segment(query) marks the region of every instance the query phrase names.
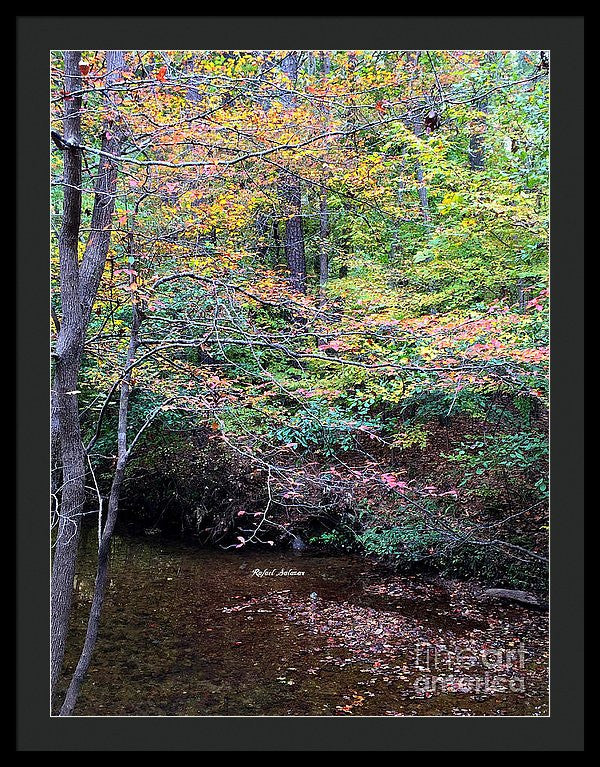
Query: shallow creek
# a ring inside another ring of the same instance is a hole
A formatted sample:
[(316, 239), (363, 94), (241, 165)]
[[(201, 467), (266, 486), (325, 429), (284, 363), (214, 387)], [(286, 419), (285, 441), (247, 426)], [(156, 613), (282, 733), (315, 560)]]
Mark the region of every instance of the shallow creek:
[[(213, 715), (278, 716), (440, 716), (547, 715), (547, 615), (524, 608), (480, 602), (475, 585), (418, 576), (396, 577), (357, 557), (261, 550), (218, 551), (150, 538), (116, 536), (113, 544), (110, 584), (93, 662), (74, 714), (78, 715), (209, 716)], [(73, 668), (83, 639), (93, 584), (96, 540), (88, 534), (82, 544), (66, 672)]]

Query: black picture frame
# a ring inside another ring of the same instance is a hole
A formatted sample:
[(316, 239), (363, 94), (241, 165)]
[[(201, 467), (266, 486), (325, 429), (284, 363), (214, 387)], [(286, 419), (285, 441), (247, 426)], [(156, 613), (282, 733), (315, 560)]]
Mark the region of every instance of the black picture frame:
[[(583, 751), (583, 345), (583, 92), (584, 18), (580, 16), (144, 16), (16, 16), (17, 153), (17, 616), (17, 698), (16, 749), (28, 751), (293, 751), (456, 751)], [(204, 718), (98, 717), (50, 718), (48, 711), (49, 562), (47, 517), (49, 460), (48, 247), (48, 51), (73, 48), (284, 49), (292, 48), (337, 49), (550, 49), (551, 73), (551, 346), (551, 716), (534, 718), (366, 718), (208, 717)]]

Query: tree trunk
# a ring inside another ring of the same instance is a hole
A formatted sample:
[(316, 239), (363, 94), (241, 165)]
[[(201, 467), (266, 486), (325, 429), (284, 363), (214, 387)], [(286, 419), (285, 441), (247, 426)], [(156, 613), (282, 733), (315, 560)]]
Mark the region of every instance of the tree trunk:
[[(476, 116), (471, 125), (471, 132), (469, 140), (469, 163), (472, 170), (476, 171), (483, 170), (485, 166), (485, 142), (486, 120), (486, 114), (489, 108), (488, 100), (486, 96), (475, 101), (474, 107), (480, 114)], [(488, 51), (485, 56), (486, 61), (491, 63), (495, 55), (494, 51)]]
[(287, 173), (281, 187), (281, 195), (286, 203), (287, 215), (285, 229), (285, 236), (284, 247), (287, 261), (290, 272), (290, 279), (293, 289), (305, 294), (307, 289), (306, 274), (306, 265), (301, 210), (301, 191), (299, 183), (292, 174)]
[[(471, 130), (469, 141), (469, 162), (471, 169), (476, 171), (483, 170), (485, 165), (484, 138), (486, 124), (484, 116), (480, 115), (473, 120)], [(477, 102), (476, 107), (479, 112), (484, 113), (487, 111), (487, 102), (485, 100)]]
[[(328, 175), (324, 168), (322, 175), (323, 187), (320, 194), (320, 232), (319, 255), (319, 275), (320, 301), (322, 305), (325, 300), (325, 289), (327, 284), (329, 273), (328, 241), (329, 239), (329, 219), (327, 199), (327, 191), (326, 187)], [(329, 75), (330, 71), (330, 57), (328, 52), (321, 51), (320, 57), (323, 76)], [(324, 106), (325, 120), (325, 129), (328, 130), (329, 126), (329, 110)]]
[(261, 263), (266, 263), (269, 251), (268, 233), (269, 231), (269, 218), (265, 213), (261, 213), (256, 217), (257, 240), (257, 250)]
[[(280, 196), (284, 203), (285, 221), (285, 231), (284, 248), (289, 269), (292, 287), (302, 293), (306, 293), (306, 265), (303, 228), (302, 223), (302, 200), (300, 182), (296, 174), (287, 171), (282, 174), (280, 190)], [(298, 71), (298, 55), (296, 51), (292, 51), (284, 59), (282, 63), (282, 69), (290, 81), (292, 86), (296, 84)], [(282, 102), (287, 109), (292, 110), (296, 108), (296, 99), (292, 91), (286, 91), (282, 98)]]
[[(431, 220), (427, 189), (424, 180), (422, 168), (418, 159), (415, 159), (415, 171), (417, 182), (417, 188), (419, 197), (421, 213), (424, 223), (428, 224)], [(409, 121), (414, 134), (418, 137), (422, 136), (424, 131), (423, 116), (417, 111)], [(414, 51), (414, 55), (407, 58), (413, 68), (413, 76), (411, 79), (411, 94), (412, 92), (412, 84), (416, 78), (417, 70), (421, 53), (420, 51)], [(422, 110), (426, 107), (423, 103), (416, 102), (414, 106), (418, 109)]]
[[(77, 390), (79, 369), (83, 350), (84, 332), (79, 280), (78, 247), (81, 212), (81, 195), (82, 167), (81, 150), (67, 147), (64, 151), (64, 182), (63, 219), (58, 243), (62, 321), (56, 344), (56, 358), (52, 399), (52, 435), (55, 449), (60, 445), (62, 480), (55, 547), (51, 579), (51, 683), (53, 692), (61, 669), (71, 606), (75, 564), (80, 528), (80, 516), (85, 501), (84, 456), (81, 438)], [(65, 98), (63, 128), (65, 140), (76, 145), (81, 144), (81, 96)], [(67, 51), (64, 55), (65, 77), (65, 94), (71, 94), (81, 89), (81, 75), (79, 69), (80, 51)]]
[[(423, 170), (418, 159), (415, 162), (415, 169), (417, 182), (417, 186), (420, 203), (421, 212), (424, 223), (429, 223), (431, 219), (429, 206), (427, 189), (424, 180)], [(413, 121), (413, 130), (416, 136), (419, 137), (423, 135), (424, 128), (421, 117), (416, 117)]]
[(97, 638), (109, 571), (109, 560), (112, 536), (118, 516), (120, 494), (129, 452), (127, 445), (127, 434), (129, 403), (131, 388), (132, 367), (139, 344), (140, 314), (134, 304), (130, 339), (124, 368), (126, 372), (121, 383), (120, 392), (118, 424), (118, 443), (117, 464), (111, 486), (106, 522), (102, 531), (98, 552), (97, 570), (93, 596), (83, 648), (60, 711), (60, 716), (67, 716), (71, 715), (90, 664)]
[(424, 180), (423, 172), (419, 162), (417, 160), (416, 165), (416, 173), (417, 177), (418, 191), (420, 202), (421, 213), (423, 218), (424, 223), (429, 223), (431, 219), (430, 211), (429, 207), (427, 189)]
[[(59, 264), (62, 319), (56, 345), (56, 361), (51, 406), (51, 434), (54, 450), (60, 449), (62, 476), (57, 531), (51, 578), (51, 688), (53, 696), (62, 665), (70, 614), (81, 517), (85, 500), (85, 454), (82, 442), (77, 391), (86, 331), (108, 253), (116, 187), (116, 163), (100, 156), (95, 184), (95, 194), (90, 233), (81, 264), (77, 261), (81, 214), (82, 157), (78, 148), (65, 148), (64, 153), (64, 189), (63, 218), (59, 240)], [(81, 142), (81, 96), (65, 99), (64, 139), (77, 147)], [(74, 93), (82, 88), (82, 77), (79, 69), (80, 51), (66, 51), (65, 56), (65, 94)], [(103, 126), (102, 151), (117, 155), (120, 150), (120, 130), (108, 117)], [(107, 51), (107, 85), (114, 83), (120, 76), (123, 66), (123, 52)]]
[(321, 296), (321, 300), (324, 300), (324, 291), (327, 284), (329, 273), (328, 243), (329, 235), (329, 220), (328, 211), (326, 190), (322, 190), (320, 200), (320, 240), (319, 263), (319, 276)]
[[(104, 269), (112, 232), (112, 219), (114, 211), (117, 173), (117, 163), (100, 155), (95, 184), (95, 196), (91, 222), (91, 229), (82, 260), (80, 270), (81, 296), (84, 325), (87, 326)], [(123, 136), (122, 128), (109, 117), (103, 122), (102, 151), (114, 156), (120, 155)], [(108, 89), (119, 80), (124, 69), (124, 57), (122, 51), (106, 51), (106, 64), (107, 72), (106, 81)], [(107, 98), (106, 103), (108, 108), (111, 101)]]
[(275, 219), (273, 222), (273, 243), (275, 259), (275, 263), (278, 264), (281, 259), (281, 245), (279, 231), (279, 220)]

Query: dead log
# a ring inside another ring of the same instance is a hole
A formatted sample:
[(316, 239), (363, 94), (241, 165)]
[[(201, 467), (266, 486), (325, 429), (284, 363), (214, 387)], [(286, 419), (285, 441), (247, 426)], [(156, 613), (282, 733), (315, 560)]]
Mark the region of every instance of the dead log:
[(545, 606), (536, 596), (528, 592), (517, 590), (491, 588), (482, 592), (481, 599), (497, 599), (516, 603), (534, 608), (543, 609)]

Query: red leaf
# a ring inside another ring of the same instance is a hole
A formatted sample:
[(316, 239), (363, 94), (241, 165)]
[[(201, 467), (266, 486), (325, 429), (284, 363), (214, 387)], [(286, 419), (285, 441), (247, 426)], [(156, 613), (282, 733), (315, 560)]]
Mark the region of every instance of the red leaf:
[(167, 71), (167, 68), (164, 64), (158, 71), (156, 75), (156, 79), (162, 82), (165, 80), (165, 76)]

